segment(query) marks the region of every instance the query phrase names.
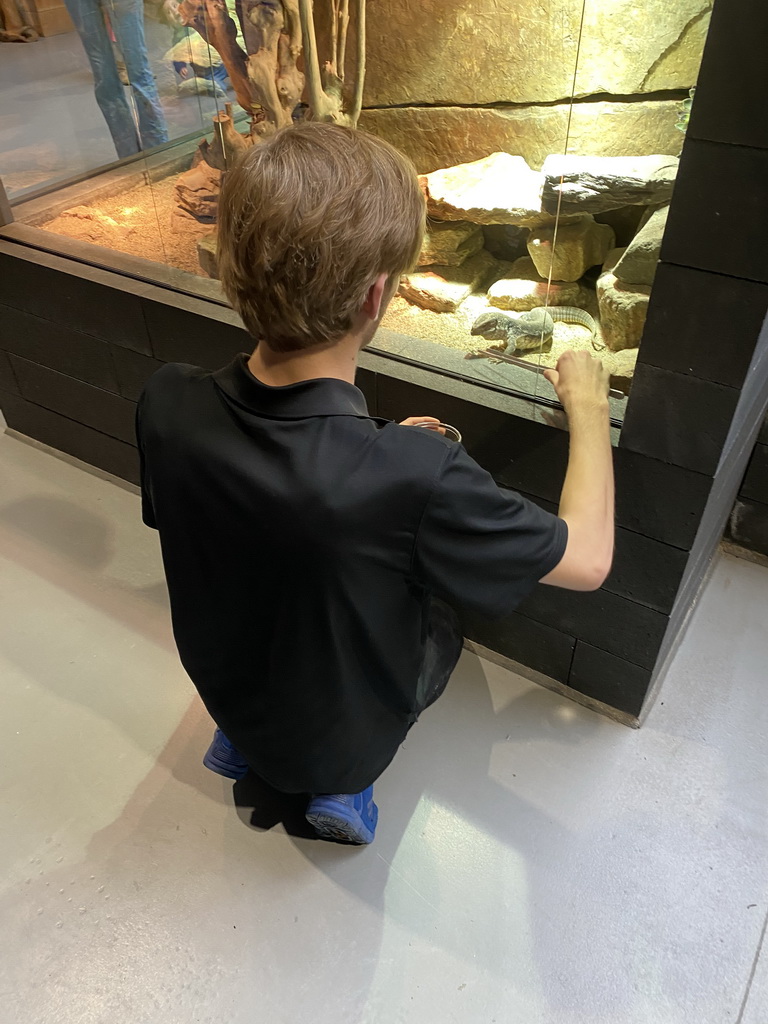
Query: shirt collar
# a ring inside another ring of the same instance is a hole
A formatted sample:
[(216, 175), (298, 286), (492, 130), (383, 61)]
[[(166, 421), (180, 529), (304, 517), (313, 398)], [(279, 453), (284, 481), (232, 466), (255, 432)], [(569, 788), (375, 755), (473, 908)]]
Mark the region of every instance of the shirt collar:
[(360, 390), (353, 384), (334, 378), (320, 378), (280, 387), (269, 386), (258, 380), (248, 368), (248, 354), (240, 354), (227, 366), (214, 373), (213, 378), (216, 386), (238, 405), (254, 413), (269, 417), (283, 419), (295, 419), (314, 416), (333, 415), (369, 416), (365, 398)]

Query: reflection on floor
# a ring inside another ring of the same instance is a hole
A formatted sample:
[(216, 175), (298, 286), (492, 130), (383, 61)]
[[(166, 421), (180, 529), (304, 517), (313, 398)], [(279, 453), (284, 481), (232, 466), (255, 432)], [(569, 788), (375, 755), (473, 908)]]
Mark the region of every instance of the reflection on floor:
[(642, 731), (627, 730), (473, 656), (465, 655), (445, 696), (421, 722), (376, 789), (382, 816), (375, 846), (360, 851), (314, 841), (302, 826), (300, 803), (278, 800), (251, 781), (233, 787), (199, 764), (212, 728), (176, 660), (168, 624), (157, 537), (141, 526), (135, 494), (12, 437), (0, 436), (0, 698), (3, 704), (0, 786), (2, 800), (0, 974), (4, 1020), (40, 1024), (189, 1024), (196, 1021), (373, 1024), (764, 1024), (768, 993), (768, 956), (758, 954), (768, 906), (766, 634), (767, 569), (722, 556), (654, 711)]
[[(66, 180), (76, 175), (95, 170), (118, 159), (108, 129), (94, 98), (92, 73), (80, 41), (75, 32), (41, 39), (32, 44), (0, 44), (0, 175), (10, 196), (25, 189)], [(174, 68), (162, 58), (171, 45), (171, 28), (147, 18), (145, 24), (148, 47), (171, 139), (175, 139), (197, 130), (208, 131), (211, 116), (216, 112), (216, 102), (209, 96), (178, 96)]]

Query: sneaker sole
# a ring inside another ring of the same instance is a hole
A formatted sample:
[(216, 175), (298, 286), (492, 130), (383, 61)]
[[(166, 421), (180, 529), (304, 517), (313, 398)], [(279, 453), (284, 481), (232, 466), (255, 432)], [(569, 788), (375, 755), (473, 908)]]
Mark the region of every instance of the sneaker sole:
[(345, 842), (356, 845), (368, 845), (373, 842), (378, 815), (378, 808), (374, 804), (373, 819), (373, 828), (367, 828), (355, 814), (355, 819), (343, 817), (341, 813), (332, 813), (319, 811), (308, 811), (305, 818), (315, 829), (321, 838)]
[(248, 767), (242, 768), (236, 768), (229, 764), (218, 759), (209, 752), (204, 756), (203, 761), (204, 766), (214, 773), (232, 780), (237, 781), (245, 777), (248, 771)]

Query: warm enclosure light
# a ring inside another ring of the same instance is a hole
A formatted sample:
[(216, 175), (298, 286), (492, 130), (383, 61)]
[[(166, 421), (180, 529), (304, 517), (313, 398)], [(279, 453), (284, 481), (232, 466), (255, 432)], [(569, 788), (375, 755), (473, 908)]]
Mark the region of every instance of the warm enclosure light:
[(127, 207), (122, 209), (122, 214), (126, 216), (131, 215), (137, 212), (137, 208), (133, 207)]

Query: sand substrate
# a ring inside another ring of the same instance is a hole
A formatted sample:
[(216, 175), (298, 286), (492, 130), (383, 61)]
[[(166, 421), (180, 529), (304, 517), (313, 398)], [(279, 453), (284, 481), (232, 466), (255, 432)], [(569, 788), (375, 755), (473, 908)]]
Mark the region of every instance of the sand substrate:
[(151, 185), (143, 184), (110, 198), (100, 200), (97, 207), (77, 206), (40, 226), (49, 231), (178, 268), (203, 277), (208, 277), (199, 266), (196, 247), (197, 239), (213, 230), (213, 225), (198, 223), (191, 218), (183, 220), (174, 215), (178, 208), (174, 188), (178, 176), (174, 175)]
[[(492, 308), (483, 294), (471, 295), (454, 313), (439, 313), (418, 308), (399, 296), (394, 299), (382, 322), (384, 327), (397, 332), (441, 344), (447, 347), (468, 352), (486, 348), (489, 343), (478, 337), (471, 336), (470, 331), (475, 319)], [(638, 349), (614, 352), (604, 347), (599, 322), (593, 346), (590, 332), (579, 324), (555, 323), (552, 347), (548, 352), (517, 352), (516, 355), (537, 365), (553, 367), (566, 349), (585, 350), (599, 357), (613, 378), (619, 379), (631, 375)], [(587, 308), (596, 320), (598, 314), (596, 296)]]

